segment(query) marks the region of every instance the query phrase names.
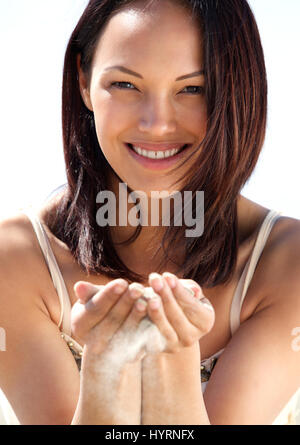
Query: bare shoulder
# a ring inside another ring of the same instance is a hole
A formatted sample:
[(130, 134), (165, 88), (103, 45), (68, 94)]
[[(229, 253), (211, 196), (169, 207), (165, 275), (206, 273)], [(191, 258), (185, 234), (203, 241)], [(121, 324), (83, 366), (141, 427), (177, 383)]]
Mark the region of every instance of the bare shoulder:
[(0, 219), (0, 272), (2, 276), (8, 277), (13, 276), (20, 279), (20, 280), (17, 279), (13, 282), (16, 287), (22, 278), (22, 284), (26, 283), (28, 285), (32, 282), (37, 281), (34, 278), (38, 272), (38, 262), (39, 252), (37, 243), (29, 220), (25, 214), (21, 213), (17, 213), (4, 219)]
[(29, 221), (27, 217), (24, 213), (19, 212), (0, 219), (0, 224), (1, 248), (14, 248), (22, 245), (25, 246), (30, 244), (29, 236), (30, 234)]
[[(1, 285), (0, 302), (5, 305), (7, 304), (7, 295), (14, 295), (14, 300), (18, 299), (18, 303), (24, 303), (27, 305), (33, 305), (43, 312), (48, 318), (52, 318), (50, 313), (46, 296), (51, 295), (48, 289), (51, 289), (51, 279), (40, 247), (31, 223), (26, 214), (19, 212), (0, 220), (0, 279)], [(15, 301), (11, 301), (12, 306)]]
[(75, 410), (79, 386), (79, 376), (75, 361), (62, 338), (58, 327), (51, 319), (42, 292), (50, 279), (46, 264), (30, 221), (25, 214), (16, 214), (0, 221), (0, 326), (6, 331), (6, 349), (0, 362), (0, 386), (9, 401), (21, 424), (70, 424)]
[(265, 271), (271, 273), (272, 268), (281, 275), (281, 273), (286, 273), (290, 270), (289, 275), (297, 270), (299, 273), (300, 253), (300, 220), (293, 218), (283, 216), (278, 220), (274, 229), (274, 235), (270, 244), (269, 244), (267, 253), (269, 262), (269, 268)]
[(276, 301), (282, 303), (288, 299), (294, 299), (300, 301), (300, 220), (290, 217), (283, 216), (277, 220), (270, 236), (270, 241), (266, 246), (260, 269), (259, 274), (266, 284), (263, 298), (259, 306), (262, 308), (271, 303)]

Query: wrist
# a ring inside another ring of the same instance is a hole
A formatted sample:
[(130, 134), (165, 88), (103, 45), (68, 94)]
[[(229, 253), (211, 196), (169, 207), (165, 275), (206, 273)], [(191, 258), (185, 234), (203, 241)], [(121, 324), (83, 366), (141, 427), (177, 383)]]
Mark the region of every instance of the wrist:
[(143, 413), (142, 424), (198, 424), (207, 423), (201, 385), (201, 369), (199, 344), (184, 349), (176, 353), (163, 353), (147, 355), (142, 362), (142, 411)]
[(201, 360), (199, 343), (197, 342), (189, 347), (185, 347), (181, 349), (176, 352), (160, 352), (147, 354), (142, 361), (142, 367), (153, 366), (153, 365), (164, 368), (168, 366), (172, 367), (179, 366), (186, 360), (189, 365), (189, 369), (194, 368), (201, 369)]
[(87, 348), (84, 352), (82, 359), (82, 366), (80, 376), (80, 394), (78, 404), (78, 411), (77, 420), (79, 417), (82, 424), (97, 424), (101, 425), (106, 424), (112, 425), (125, 424), (135, 425), (140, 424), (141, 414), (141, 361), (129, 363), (121, 363), (116, 366), (107, 358), (106, 354), (100, 354), (96, 355), (90, 352)]

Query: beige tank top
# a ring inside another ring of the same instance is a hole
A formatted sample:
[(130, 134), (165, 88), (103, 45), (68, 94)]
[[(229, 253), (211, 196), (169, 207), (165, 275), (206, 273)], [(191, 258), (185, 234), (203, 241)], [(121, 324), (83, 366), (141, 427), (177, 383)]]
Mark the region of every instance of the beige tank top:
[[(67, 289), (62, 275), (53, 252), (47, 235), (35, 211), (31, 208), (23, 209), (23, 211), (30, 219), (38, 240), (60, 301), (61, 309), (60, 321), (58, 326), (74, 357), (80, 370), (81, 357), (83, 350), (81, 346), (71, 336), (71, 304)], [(272, 228), (277, 219), (281, 216), (281, 212), (270, 210), (262, 223), (251, 255), (246, 264), (237, 286), (235, 292), (232, 302), (230, 314), (230, 321), (231, 335), (233, 335), (240, 326), (240, 315), (243, 302), (260, 257)], [(219, 356), (221, 355), (225, 348), (223, 348), (211, 356), (201, 362), (201, 375), (202, 391), (204, 392), (211, 373)], [(295, 422), (296, 397), (293, 397), (285, 408), (275, 420), (273, 424), (286, 424)], [(0, 425), (1, 423), (1, 406), (2, 408), (2, 416), (5, 424), (17, 424), (19, 423), (7, 400), (0, 389)]]

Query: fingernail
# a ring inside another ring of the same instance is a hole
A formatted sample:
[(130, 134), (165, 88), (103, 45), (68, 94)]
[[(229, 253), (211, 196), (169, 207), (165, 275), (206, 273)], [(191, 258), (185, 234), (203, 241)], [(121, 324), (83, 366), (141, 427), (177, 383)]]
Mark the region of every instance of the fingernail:
[(74, 291), (77, 296), (80, 303), (85, 304), (87, 300), (89, 300), (95, 293), (99, 291), (99, 288), (93, 284), (89, 282), (85, 281), (82, 281), (75, 283), (74, 288), (73, 286)]
[(176, 278), (173, 274), (168, 273), (164, 273), (163, 275), (165, 279), (166, 279), (168, 284), (171, 289), (175, 288), (177, 283), (176, 280), (177, 276)]
[(136, 309), (140, 312), (145, 312), (147, 307), (147, 302), (145, 300), (141, 299), (139, 299), (135, 304)]
[(194, 297), (196, 298), (200, 298), (201, 294), (200, 289), (195, 286), (191, 286), (190, 288), (194, 293)]
[(157, 292), (161, 291), (163, 288), (163, 281), (160, 275), (156, 273), (151, 273), (149, 277), (149, 281), (150, 280), (154, 282), (151, 284), (154, 290)]
[(117, 295), (121, 295), (126, 289), (128, 285), (128, 284), (125, 280), (123, 281), (119, 281), (115, 286), (114, 290)]
[(140, 297), (144, 294), (144, 286), (141, 285), (137, 283), (133, 283), (129, 285), (130, 293), (130, 297), (131, 295), (134, 299)]

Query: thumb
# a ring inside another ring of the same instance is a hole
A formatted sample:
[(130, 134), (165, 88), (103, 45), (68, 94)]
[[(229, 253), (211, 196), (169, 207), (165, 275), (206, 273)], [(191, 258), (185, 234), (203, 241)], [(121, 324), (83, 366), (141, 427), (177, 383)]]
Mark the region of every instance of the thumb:
[(75, 294), (79, 300), (80, 303), (84, 304), (88, 301), (100, 290), (105, 286), (101, 285), (95, 285), (92, 283), (85, 281), (77, 281), (73, 287)]

